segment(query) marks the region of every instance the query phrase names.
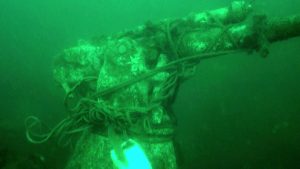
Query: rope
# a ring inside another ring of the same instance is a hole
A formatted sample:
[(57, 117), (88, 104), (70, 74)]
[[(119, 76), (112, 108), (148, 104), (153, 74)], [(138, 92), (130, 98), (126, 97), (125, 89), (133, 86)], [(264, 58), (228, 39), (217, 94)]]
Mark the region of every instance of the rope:
[(134, 79), (129, 80), (121, 83), (109, 88), (103, 90), (96, 93), (96, 96), (101, 97), (105, 96), (112, 93), (119, 91), (119, 90), (146, 79), (147, 79), (155, 75), (160, 72), (165, 71), (172, 70), (176, 70), (180, 64), (181, 64), (188, 61), (197, 61), (204, 60), (216, 57), (223, 56), (240, 52), (239, 50), (229, 50), (231, 51), (214, 52), (196, 55), (181, 58), (174, 61), (170, 62), (164, 66), (160, 67), (157, 68), (144, 74), (139, 76)]
[[(212, 58), (239, 52), (238, 50), (225, 51), (219, 52), (212, 52), (184, 57), (179, 57), (179, 53), (171, 35), (171, 23), (168, 22), (165, 29), (166, 37), (168, 41), (171, 51), (174, 56), (175, 60), (165, 65), (152, 70), (127, 81), (122, 82), (114, 86), (98, 91), (92, 91), (95, 93), (89, 93), (85, 96), (78, 96), (80, 97), (78, 101), (76, 100), (74, 106), (69, 105), (72, 99), (77, 99), (76, 93), (84, 83), (90, 83), (98, 80), (98, 77), (86, 77), (74, 85), (67, 93), (64, 100), (64, 104), (68, 112), (70, 113), (68, 117), (59, 122), (56, 126), (45, 133), (42, 132), (42, 122), (36, 116), (30, 116), (25, 120), (26, 136), (29, 141), (36, 144), (44, 143), (53, 137), (57, 137), (61, 141), (70, 136), (80, 132), (94, 128), (95, 126), (106, 130), (109, 126), (113, 126), (116, 130), (129, 132), (129, 134), (142, 138), (147, 138), (147, 136), (169, 138), (169, 134), (144, 134), (145, 130), (153, 131), (150, 122), (150, 118), (149, 112), (160, 105), (161, 101), (165, 100), (174, 94), (174, 87), (178, 81), (178, 77), (183, 73), (187, 71), (186, 67), (195, 67), (199, 62), (199, 61)], [(169, 78), (162, 83), (161, 90), (162, 95), (150, 101), (149, 106), (145, 108), (125, 107), (116, 109), (98, 101), (102, 97), (115, 93), (134, 84), (152, 77), (159, 73), (166, 71), (171, 72)], [(217, 26), (220, 26), (223, 30), (222, 36), (226, 34), (235, 46), (236, 44), (233, 39), (228, 33), (228, 28), (223, 25), (215, 19)]]
[[(59, 137), (61, 141), (68, 135), (78, 133), (84, 130), (90, 129), (96, 124), (100, 124), (105, 127), (112, 125), (121, 130), (125, 130), (131, 126), (129, 125), (134, 125), (133, 123), (128, 121), (134, 121), (131, 119), (142, 119), (146, 122), (149, 118), (147, 114), (143, 114), (143, 118), (140, 117), (141, 113), (133, 115), (134, 112), (131, 112), (130, 109), (125, 107), (121, 109), (117, 110), (111, 107), (106, 106), (98, 102), (92, 98), (102, 97), (108, 94), (114, 93), (120, 90), (133, 84), (149, 78), (162, 71), (173, 70), (177, 68), (177, 66), (187, 61), (198, 60), (202, 60), (220, 56), (235, 53), (238, 51), (227, 51), (221, 52), (209, 53), (187, 57), (181, 58), (171, 62), (166, 65), (162, 67), (157, 68), (134, 79), (124, 82), (112, 87), (101, 91), (97, 93), (91, 98), (81, 98), (75, 107), (70, 110), (71, 114), (60, 122), (52, 129), (49, 132), (41, 134), (37, 134), (34, 130), (37, 126), (41, 132), (42, 123), (38, 118), (34, 116), (30, 116), (25, 120), (26, 132), (26, 136), (29, 141), (36, 144), (43, 143), (47, 141), (53, 137)], [(146, 108), (142, 111), (146, 112), (152, 109), (156, 106), (155, 102), (158, 102), (167, 98), (173, 93), (170, 90), (176, 81), (176, 77), (174, 72), (170, 78), (166, 80), (162, 87), (164, 95), (156, 100), (153, 100), (153, 104), (148, 108)], [(84, 82), (96, 79), (88, 77), (84, 79), (73, 87), (71, 91), (67, 94), (67, 98), (78, 89), (83, 82)], [(144, 128), (147, 128), (147, 124), (144, 123)], [(124, 114), (127, 114), (128, 117), (125, 117)]]

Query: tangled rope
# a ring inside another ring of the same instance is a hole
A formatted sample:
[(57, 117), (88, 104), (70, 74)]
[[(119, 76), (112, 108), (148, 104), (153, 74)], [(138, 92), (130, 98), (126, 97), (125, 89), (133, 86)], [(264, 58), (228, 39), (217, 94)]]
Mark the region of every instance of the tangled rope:
[[(116, 131), (125, 132), (132, 135), (142, 135), (147, 138), (150, 135), (144, 133), (143, 129), (151, 129), (150, 121), (151, 115), (149, 112), (159, 106), (161, 102), (165, 100), (174, 94), (174, 88), (180, 76), (185, 73), (191, 68), (195, 67), (199, 62), (199, 61), (212, 58), (239, 52), (238, 50), (215, 52), (211, 52), (211, 47), (203, 54), (194, 55), (185, 57), (179, 57), (180, 53), (178, 50), (178, 44), (175, 44), (171, 33), (171, 24), (169, 21), (165, 26), (165, 34), (174, 60), (163, 66), (154, 69), (127, 81), (122, 82), (114, 86), (97, 91), (95, 90), (87, 91), (84, 96), (78, 94), (79, 89), (86, 83), (96, 83), (99, 77), (86, 77), (73, 86), (68, 92), (65, 97), (64, 104), (69, 114), (66, 118), (61, 121), (52, 129), (47, 128), (48, 132), (43, 132), (43, 128), (46, 128), (39, 118), (32, 116), (27, 117), (25, 121), (26, 132), (26, 136), (29, 141), (36, 144), (43, 143), (54, 137), (60, 142), (70, 143), (71, 136), (86, 130), (99, 130), (100, 134), (105, 134), (105, 133), (109, 127), (113, 127)], [(166, 72), (164, 71), (170, 72), (170, 76), (163, 82), (160, 89), (161, 95), (151, 100), (149, 106), (145, 107), (128, 107), (116, 108), (105, 104), (98, 99), (111, 94), (116, 93), (137, 83), (148, 79), (161, 72)], [(228, 27), (223, 26), (218, 20), (214, 21), (223, 29), (223, 33), (219, 36), (227, 36), (235, 46), (236, 44), (232, 38), (227, 34)], [(161, 135), (155, 135), (155, 134), (151, 137), (160, 137)], [(169, 137), (169, 135), (162, 135), (164, 137)], [(179, 38), (178, 43), (182, 40)]]
[[(106, 128), (111, 125), (118, 130), (124, 130), (128, 129), (138, 122), (139, 119), (144, 119), (143, 125), (146, 129), (147, 123), (147, 119), (149, 119), (149, 115), (147, 112), (157, 106), (158, 102), (167, 98), (173, 93), (169, 90), (176, 84), (177, 72), (173, 73), (163, 84), (162, 88), (165, 94), (153, 101), (152, 105), (146, 108), (140, 108), (139, 112), (135, 112), (139, 109), (135, 108), (126, 107), (118, 109), (112, 108), (96, 100), (98, 98), (117, 92), (136, 83), (147, 79), (163, 71), (177, 70), (180, 65), (188, 61), (202, 60), (234, 53), (239, 51), (224, 51), (222, 52), (208, 53), (181, 58), (168, 63), (165, 66), (159, 67), (136, 78), (121, 83), (109, 88), (97, 92), (93, 95), (81, 98), (73, 108), (68, 107), (70, 112), (69, 116), (64, 119), (48, 132), (43, 133), (42, 128), (43, 124), (36, 116), (30, 116), (25, 120), (26, 136), (29, 141), (36, 144), (43, 143), (56, 136), (60, 142), (72, 135), (94, 127), (96, 126), (100, 128)], [(68, 101), (70, 96), (75, 93), (78, 88), (80, 88), (81, 84), (89, 81), (96, 80), (94, 77), (87, 77), (72, 88), (66, 96), (65, 105), (69, 106)], [(138, 134), (139, 130), (132, 130), (131, 133)], [(68, 144), (71, 141), (67, 141)]]

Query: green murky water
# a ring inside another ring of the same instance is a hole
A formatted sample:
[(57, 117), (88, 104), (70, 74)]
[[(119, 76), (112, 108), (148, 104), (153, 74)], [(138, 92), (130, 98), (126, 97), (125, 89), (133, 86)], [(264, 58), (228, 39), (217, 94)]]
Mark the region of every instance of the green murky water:
[[(294, 38), (284, 41), (275, 43), (270, 45), (270, 54), (268, 58), (262, 58), (257, 54), (241, 54), (208, 60), (198, 65), (196, 74), (185, 82), (180, 88), (175, 102), (173, 106), (178, 119), (177, 134), (177, 142), (181, 149), (180, 163), (183, 169), (300, 169), (300, 38)], [(42, 1), (32, 0), (25, 1), (17, 0), (0, 0), (0, 122), (0, 168), (19, 168), (23, 169), (36, 168), (63, 168), (69, 155), (69, 149), (57, 146), (54, 141), (39, 145), (33, 145), (27, 142), (25, 137), (24, 118), (29, 115), (37, 115), (50, 126), (54, 125), (65, 116), (63, 101), (64, 95), (61, 89), (55, 85), (52, 74), (54, 56), (64, 49), (76, 44), (78, 39), (89, 39), (95, 36), (106, 35), (126, 29), (131, 29), (148, 21), (158, 21), (164, 18), (182, 17), (194, 12), (214, 9), (228, 5), (232, 1), (226, 0), (217, 0), (213, 1), (201, 0), (105, 0), (88, 0), (84, 1), (76, 0), (46, 0)], [(286, 16), (300, 14), (300, 0), (275, 1), (263, 0), (256, 2), (254, 10), (259, 13), (265, 12), (269, 17)]]

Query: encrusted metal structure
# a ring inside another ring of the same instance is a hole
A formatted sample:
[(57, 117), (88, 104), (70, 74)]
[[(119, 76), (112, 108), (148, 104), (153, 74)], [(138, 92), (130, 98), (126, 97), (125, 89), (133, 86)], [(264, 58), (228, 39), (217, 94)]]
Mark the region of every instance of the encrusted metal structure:
[[(70, 115), (42, 140), (35, 143), (43, 142), (51, 136), (57, 136), (62, 135), (66, 138), (75, 133), (81, 132), (72, 156), (68, 162), (67, 169), (109, 169), (116, 168), (111, 159), (111, 150), (115, 150), (119, 158), (124, 159), (121, 144), (129, 139), (135, 139), (143, 148), (151, 163), (153, 169), (177, 169), (178, 165), (176, 161), (176, 150), (173, 144), (174, 127), (176, 120), (172, 114), (171, 104), (176, 96), (176, 92), (181, 81), (193, 73), (195, 66), (203, 59), (227, 54), (239, 51), (259, 51), (263, 57), (268, 55), (268, 43), (300, 35), (300, 20), (298, 16), (271, 20), (263, 15), (254, 15), (251, 22), (245, 20), (252, 11), (252, 5), (243, 1), (235, 1), (228, 7), (210, 11), (192, 14), (184, 18), (172, 19), (166, 19), (156, 23), (149, 22), (132, 30), (120, 32), (111, 36), (99, 37), (89, 41), (80, 41), (77, 46), (65, 50), (56, 58), (54, 72), (55, 79), (61, 84), (67, 94), (65, 103)], [(30, 141), (35, 142), (30, 136), (30, 132), (26, 132)], [(36, 121), (32, 117), (29, 121)], [(35, 126), (28, 124), (29, 128)]]

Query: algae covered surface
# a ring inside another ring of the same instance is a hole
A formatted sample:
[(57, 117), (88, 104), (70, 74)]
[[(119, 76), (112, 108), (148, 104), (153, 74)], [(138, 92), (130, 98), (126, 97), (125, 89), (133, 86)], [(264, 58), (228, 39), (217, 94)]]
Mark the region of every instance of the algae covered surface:
[[(89, 0), (85, 1), (75, 0), (46, 0), (42, 1), (34, 0), (25, 1), (17, 0), (0, 0), (0, 125), (0, 168), (7, 169), (61, 169), (65, 167), (69, 158), (73, 154), (74, 146), (63, 147), (54, 139), (39, 145), (29, 143), (26, 138), (24, 120), (31, 115), (39, 117), (45, 124), (45, 129), (53, 127), (67, 115), (63, 102), (65, 94), (62, 87), (55, 81), (53, 73), (56, 59), (63, 51), (93, 38), (110, 35), (121, 31), (134, 29), (140, 25), (153, 22), (158, 22), (166, 18), (182, 18), (197, 12), (211, 10), (230, 5), (231, 0), (216, 0), (212, 1), (202, 0), (126, 0)], [(300, 38), (296, 37), (287, 40), (269, 44), (269, 54), (267, 58), (262, 58), (257, 52), (249, 53), (245, 52), (218, 58), (209, 59), (199, 63), (194, 74), (181, 84), (172, 107), (177, 120), (175, 143), (178, 150), (177, 157), (178, 166), (183, 169), (282, 169), (300, 169), (300, 56)], [(296, 0), (279, 1), (263, 0), (254, 2), (253, 12), (266, 14), (269, 18), (300, 15), (300, 1)]]

